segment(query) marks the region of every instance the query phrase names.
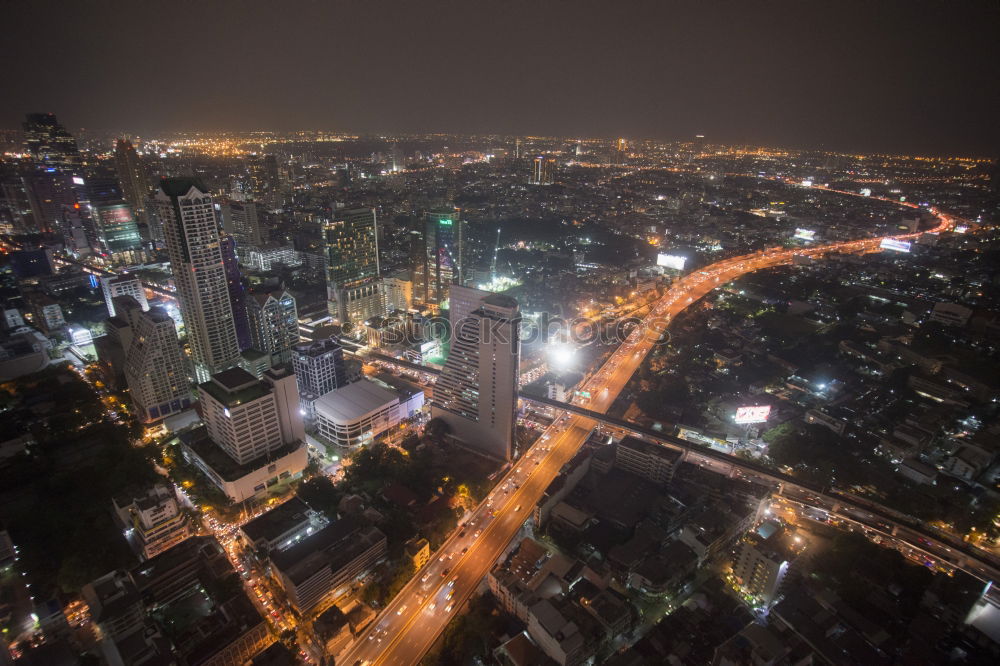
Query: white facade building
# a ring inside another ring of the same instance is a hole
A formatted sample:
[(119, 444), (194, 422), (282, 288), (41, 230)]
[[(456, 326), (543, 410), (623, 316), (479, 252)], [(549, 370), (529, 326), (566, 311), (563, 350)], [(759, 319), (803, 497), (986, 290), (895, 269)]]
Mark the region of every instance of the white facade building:
[(124, 274), (116, 276), (107, 276), (101, 278), (102, 289), (109, 315), (113, 318), (116, 314), (113, 299), (118, 296), (132, 296), (144, 311), (148, 311), (149, 307), (144, 288), (139, 278), (132, 275)]
[(192, 534), (190, 525), (185, 515), (180, 510), (174, 491), (163, 485), (155, 485), (143, 496), (112, 499), (120, 523), (125, 528), (126, 536), (133, 548), (142, 560), (147, 560), (183, 541)]
[(212, 441), (241, 466), (265, 456), (287, 444), (304, 441), (305, 437), (298, 404), (298, 395), (294, 377), (275, 368), (266, 372), (262, 381), (241, 368), (233, 368), (212, 376), (211, 380), (198, 386), (203, 418)]
[(381, 279), (382, 296), (386, 312), (391, 313), (395, 311), (408, 311), (412, 306), (413, 284), (411, 280), (402, 279), (397, 277), (386, 277)]
[(371, 443), (380, 435), (411, 416), (423, 406), (423, 391), (415, 390), (402, 394), (392, 390), (371, 379), (364, 378), (359, 381), (342, 387), (323, 395), (316, 400), (313, 406), (317, 433), (321, 439), (334, 446), (350, 448)]

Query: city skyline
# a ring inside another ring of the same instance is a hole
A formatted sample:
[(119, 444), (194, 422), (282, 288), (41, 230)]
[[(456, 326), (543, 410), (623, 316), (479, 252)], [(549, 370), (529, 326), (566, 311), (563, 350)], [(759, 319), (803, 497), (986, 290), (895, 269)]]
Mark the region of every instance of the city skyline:
[(383, 0), (264, 1), (35, 3), (0, 7), (17, 67), (8, 68), (0, 132), (0, 663), (537, 666), (692, 664), (989, 664), (1000, 655), (1000, 247), (999, 5), (982, 2), (792, 2)]
[[(299, 11), (276, 15), (267, 4), (220, 2), (161, 14), (155, 6), (110, 4), (58, 6), (64, 20), (49, 23), (59, 47), (34, 52), (31, 60), (12, 71), (0, 127), (18, 128), (21, 109), (59, 112), (68, 126), (136, 133), (184, 131), (330, 129), (371, 134), (445, 132), (480, 134), (619, 137), (683, 140), (701, 134), (718, 143), (743, 143), (799, 148), (915, 154), (995, 155), (1000, 136), (993, 119), (1000, 102), (996, 85), (1000, 57), (994, 34), (1000, 19), (1000, 8), (988, 2), (917, 6), (912, 3), (846, 3), (836, 13), (817, 3), (727, 4), (721, 12), (687, 3), (595, 3), (584, 6), (505, 4), (503, 10), (483, 3), (441, 3), (437, 9), (424, 3), (295, 4)], [(229, 85), (206, 89), (194, 100), (157, 72), (156, 60), (119, 57), (122, 52), (143, 53), (143, 48), (170, 55), (171, 67), (206, 72)], [(43, 2), (6, 7), (14, 53), (28, 46), (31, 30), (53, 7)], [(70, 52), (82, 66), (108, 75), (65, 81), (57, 73)], [(327, 53), (321, 34), (337, 31), (339, 48)], [(267, 45), (288, 38), (295, 47), (280, 52)], [(188, 48), (170, 49), (172, 34)], [(152, 33), (142, 27), (154, 24), (162, 28)], [(336, 31), (346, 23), (360, 29)]]

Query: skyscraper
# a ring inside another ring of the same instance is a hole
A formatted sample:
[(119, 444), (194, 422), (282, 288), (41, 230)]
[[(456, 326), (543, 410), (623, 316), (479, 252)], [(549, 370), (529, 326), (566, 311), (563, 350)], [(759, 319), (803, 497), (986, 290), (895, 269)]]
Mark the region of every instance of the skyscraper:
[(131, 207), (137, 220), (146, 221), (145, 208), (150, 191), (148, 172), (145, 165), (131, 142), (125, 138), (119, 138), (116, 143), (115, 154), (115, 162), (118, 176), (125, 199)]
[(225, 231), (233, 236), (243, 253), (250, 247), (261, 247), (265, 242), (265, 237), (259, 221), (257, 203), (252, 201), (241, 202), (230, 200), (225, 200), (220, 203), (220, 209), (222, 224)]
[(114, 302), (116, 318), (126, 321), (130, 330), (129, 340), (125, 354), (125, 376), (136, 417), (144, 423), (156, 421), (187, 409), (191, 404), (191, 394), (186, 362), (177, 336), (175, 322), (162, 308), (154, 307), (145, 312), (138, 302), (130, 296), (118, 296)]
[(213, 200), (206, 187), (193, 178), (171, 178), (162, 180), (155, 199), (158, 217), (162, 223), (167, 251), (170, 260), (180, 308), (189, 342), (197, 381), (206, 382), (212, 375), (237, 365), (240, 354), (220, 244), (220, 238)]
[(384, 308), (379, 287), (379, 264), (377, 222), (374, 208), (361, 208), (337, 212), (335, 218), (324, 225), (324, 237), (327, 260), (327, 282), (329, 313), (343, 322), (362, 322), (373, 316), (383, 314)]
[(612, 164), (622, 166), (625, 163), (627, 155), (627, 141), (623, 138), (619, 138), (615, 143), (612, 153)]
[(483, 299), (481, 306), (464, 319), (452, 336), (450, 354), (434, 387), (432, 416), (441, 418), (450, 426), (452, 435), (467, 446), (495, 458), (508, 460), (512, 457), (517, 401), (520, 343), (519, 335), (520, 317), (517, 301), (506, 295), (492, 294)]
[(32, 113), (26, 115), (26, 121), (23, 125), (26, 145), (34, 160), (41, 166), (54, 168), (60, 171), (73, 171), (80, 165), (80, 156), (75, 138), (59, 123), (55, 115), (51, 113)]
[(540, 185), (548, 185), (554, 183), (554, 174), (556, 162), (554, 157), (538, 156), (533, 159), (533, 168), (531, 184)]
[(269, 355), (271, 366), (291, 361), (293, 346), (299, 342), (298, 318), (295, 298), (287, 291), (254, 293), (247, 301), (247, 308), (252, 348)]
[(424, 302), (431, 305), (442, 307), (448, 299), (450, 285), (454, 283), (461, 284), (463, 276), (464, 224), (459, 209), (449, 206), (428, 212), (425, 219), (424, 244), (425, 255), (424, 260), (425, 289)]
[(226, 275), (227, 285), (237, 337), (238, 347), (241, 352), (248, 350), (252, 346), (247, 309), (248, 290), (240, 270), (236, 253), (236, 243), (234, 237), (227, 235), (222, 235), (220, 242), (221, 251)]
[(90, 177), (85, 180), (84, 190), (86, 194), (86, 209), (94, 230), (94, 251), (102, 261), (115, 265), (140, 265), (145, 259), (142, 242), (131, 207), (126, 203), (118, 181), (113, 178)]

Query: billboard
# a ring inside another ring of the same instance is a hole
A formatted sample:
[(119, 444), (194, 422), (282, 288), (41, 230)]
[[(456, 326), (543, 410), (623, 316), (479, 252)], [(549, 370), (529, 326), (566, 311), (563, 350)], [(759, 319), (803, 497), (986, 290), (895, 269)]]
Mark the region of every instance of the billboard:
[(859, 191), (861, 195), (867, 197), (871, 196), (872, 192), (873, 191), (869, 188), (863, 188)]
[(911, 242), (902, 241), (891, 238), (883, 238), (880, 244), (880, 249), (890, 250), (900, 252), (910, 252)]
[(815, 237), (816, 232), (812, 230), (797, 228), (795, 231), (794, 237), (799, 239), (809, 241), (813, 241)]
[(737, 424), (749, 424), (767, 422), (771, 408), (768, 404), (764, 406), (746, 406), (737, 408), (736, 414), (734, 419)]
[(687, 258), (682, 256), (663, 253), (659, 253), (657, 257), (657, 265), (678, 270), (684, 270)]

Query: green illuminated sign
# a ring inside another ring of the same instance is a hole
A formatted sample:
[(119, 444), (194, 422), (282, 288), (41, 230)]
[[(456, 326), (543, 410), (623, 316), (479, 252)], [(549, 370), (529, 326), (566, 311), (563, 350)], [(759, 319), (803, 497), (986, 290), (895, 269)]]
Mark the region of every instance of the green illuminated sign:
[(451, 226), (453, 222), (452, 221), (451, 219), (442, 219), (438, 222), (442, 225), (447, 226)]

